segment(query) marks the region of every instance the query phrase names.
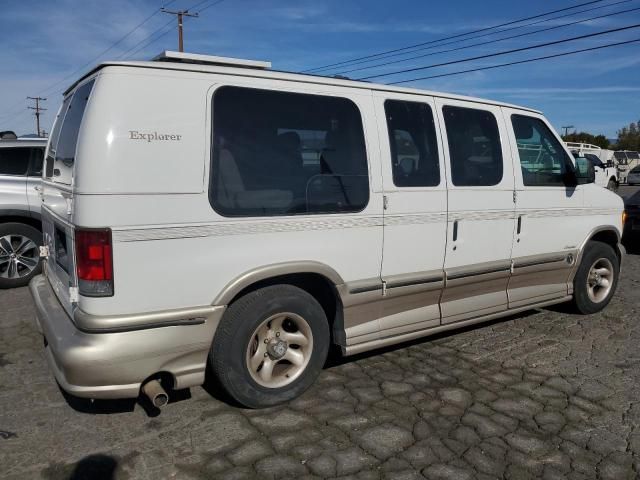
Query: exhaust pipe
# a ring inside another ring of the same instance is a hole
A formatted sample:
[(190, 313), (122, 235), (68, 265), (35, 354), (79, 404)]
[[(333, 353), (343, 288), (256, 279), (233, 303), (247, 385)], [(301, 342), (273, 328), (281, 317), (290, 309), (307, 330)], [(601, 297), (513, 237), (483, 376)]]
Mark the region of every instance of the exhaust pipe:
[(142, 391), (149, 400), (156, 408), (160, 408), (164, 406), (168, 403), (168, 395), (158, 380), (151, 380), (142, 386)]

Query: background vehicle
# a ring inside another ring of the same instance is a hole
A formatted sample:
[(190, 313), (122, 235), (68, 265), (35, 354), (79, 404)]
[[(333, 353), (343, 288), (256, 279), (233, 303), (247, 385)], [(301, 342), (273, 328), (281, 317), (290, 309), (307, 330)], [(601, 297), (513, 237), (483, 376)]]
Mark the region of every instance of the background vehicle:
[(624, 228), (624, 236), (627, 241), (636, 242), (640, 236), (640, 190), (633, 195), (625, 199), (625, 211), (627, 216)]
[(40, 272), (39, 249), (42, 242), (39, 192), (46, 139), (0, 139), (0, 289), (26, 285), (32, 277)]
[(640, 183), (640, 165), (631, 169), (627, 177), (627, 184), (630, 185), (639, 185)]
[(616, 192), (619, 184), (618, 169), (611, 160), (603, 160), (602, 157), (607, 158), (606, 151), (594, 145), (580, 143), (566, 142), (564, 143), (572, 152), (574, 156), (583, 157), (589, 160), (595, 168), (595, 184)]

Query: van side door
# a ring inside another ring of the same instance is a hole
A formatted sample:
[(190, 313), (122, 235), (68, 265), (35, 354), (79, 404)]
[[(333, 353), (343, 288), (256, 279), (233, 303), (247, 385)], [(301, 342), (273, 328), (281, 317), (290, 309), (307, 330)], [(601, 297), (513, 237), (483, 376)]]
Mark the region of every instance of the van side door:
[(569, 292), (567, 283), (577, 255), (579, 246), (588, 233), (593, 222), (584, 208), (583, 189), (579, 186), (567, 186), (565, 173), (573, 167), (570, 155), (558, 136), (540, 114), (504, 108), (505, 121), (508, 127), (511, 146), (516, 162), (515, 176), (516, 180), (516, 229), (513, 242), (513, 274), (508, 287), (510, 309), (566, 296)]
[(510, 274), (512, 242), (515, 225), (513, 192), (514, 186), (513, 167), (504, 120), (499, 107), (480, 103), (445, 99), (436, 100), (445, 150), (446, 164), (448, 168), (448, 232), (444, 267), (446, 282), (441, 301), (442, 324), (450, 323), (506, 310), (508, 306), (507, 285)]
[(380, 331), (382, 336), (401, 334), (440, 325), (439, 301), (444, 282), (443, 267), (446, 238), (446, 185), (441, 140), (437, 132), (434, 100), (430, 97), (379, 92), (374, 94), (376, 113), (378, 121), (385, 202), (384, 219), (384, 240), (382, 270), (384, 297), (381, 303)]

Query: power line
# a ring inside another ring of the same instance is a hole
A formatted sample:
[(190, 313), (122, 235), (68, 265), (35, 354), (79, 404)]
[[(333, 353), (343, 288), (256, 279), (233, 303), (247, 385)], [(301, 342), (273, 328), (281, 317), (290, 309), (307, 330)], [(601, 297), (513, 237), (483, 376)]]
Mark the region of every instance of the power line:
[[(118, 40), (112, 44), (98, 55), (60, 80), (43, 91), (42, 94), (49, 92), (54, 87), (67, 80), (90, 65), (91, 65), (105, 54), (120, 44), (142, 26), (160, 12), (160, 10), (155, 10), (152, 14), (148, 16)], [(175, 2), (175, 0), (171, 0), (164, 6), (167, 6)]]
[(389, 50), (352, 59), (302, 71), (302, 73), (307, 73), (352, 63), (356, 61), (372, 58), (380, 57), (388, 54), (411, 49), (440, 42), (446, 40), (462, 37), (499, 28), (505, 26), (513, 25), (525, 21), (539, 18), (561, 12), (604, 1), (605, 0), (591, 0), (591, 1), (560, 9), (555, 10), (540, 14), (519, 19), (488, 27), (446, 37), (430, 41)]
[[(436, 55), (475, 47), (536, 34), (570, 26), (598, 19), (609, 17), (640, 10), (640, 7), (629, 9), (579, 20), (519, 34), (486, 41), (454, 48), (414, 56), (392, 61), (347, 70), (336, 73), (336, 75), (345, 75), (349, 73), (381, 67)], [(601, 9), (623, 3), (627, 3), (633, 0), (623, 0), (618, 2), (604, 6), (597, 7), (573, 13), (539, 21), (517, 27), (502, 30), (495, 33), (500, 33), (558, 19), (593, 10)], [(471, 38), (458, 40), (409, 52), (405, 52), (387, 57), (388, 58), (393, 56), (404, 55), (422, 50), (435, 48), (470, 40), (470, 39), (484, 37), (496, 34), (490, 33)], [(367, 63), (373, 60), (367, 60), (369, 61), (357, 63)]]
[(499, 68), (516, 65), (539, 61), (554, 58), (597, 50), (635, 43), (640, 42), (640, 38), (624, 41), (593, 47), (567, 52), (533, 58), (501, 64), (464, 70), (455, 72), (451, 72), (442, 74), (399, 81), (389, 83), (389, 85), (395, 85), (430, 79), (438, 78), (457, 75)]
[(178, 24), (178, 52), (184, 52), (183, 43), (183, 18), (188, 17), (192, 17), (196, 18), (200, 15), (197, 13), (189, 13), (189, 9), (185, 10), (172, 11), (162, 8), (160, 12), (176, 16)]
[[(168, 26), (172, 24), (174, 20), (171, 20), (156, 30), (118, 57), (120, 59), (130, 58), (134, 56), (138, 53), (157, 41), (174, 29), (165, 30)], [(226, 0), (218, 0), (209, 5), (205, 6), (196, 12), (198, 14), (211, 7), (219, 4)], [(213, 0), (204, 0), (189, 8), (189, 10), (193, 10), (201, 5), (211, 2)], [(146, 41), (147, 42), (143, 46), (139, 46)], [(159, 33), (164, 30), (165, 32)]]
[(416, 67), (375, 75), (360, 78), (357, 80), (368, 80), (374, 78), (386, 77), (387, 76), (424, 70), (433, 68), (489, 58), (499, 56), (555, 45), (583, 39), (590, 38), (617, 32), (624, 31), (640, 27), (640, 23), (632, 25), (574, 37), (519, 48), (457, 60), (424, 66), (420, 67)]
[(34, 114), (36, 119), (36, 132), (38, 137), (42, 136), (42, 132), (40, 128), (40, 118), (41, 112), (48, 109), (40, 107), (40, 101), (44, 101), (48, 100), (39, 96), (34, 97), (28, 96), (25, 98), (35, 101), (35, 107), (29, 106), (28, 109), (35, 110)]

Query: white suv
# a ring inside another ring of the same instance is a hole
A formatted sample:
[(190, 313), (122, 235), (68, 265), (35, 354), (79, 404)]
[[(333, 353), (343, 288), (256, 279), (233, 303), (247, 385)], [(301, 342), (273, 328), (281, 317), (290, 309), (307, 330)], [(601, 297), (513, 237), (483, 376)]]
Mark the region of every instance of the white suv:
[(40, 272), (39, 247), (42, 243), (39, 190), (44, 153), (47, 140), (38, 138), (18, 139), (4, 131), (5, 135), (0, 140), (0, 288), (8, 288), (27, 285), (31, 278)]
[(574, 161), (541, 112), (487, 100), (345, 80), (270, 71), (265, 63), (166, 52), (157, 62), (105, 62), (69, 87), (51, 135), (43, 181), (43, 224), (47, 258), (45, 272), (30, 283), (51, 368), (62, 388), (75, 395), (94, 398), (136, 397), (143, 391), (157, 406), (167, 402), (166, 389), (200, 386), (208, 368), (228, 394), (247, 407), (261, 407), (284, 402), (302, 393), (318, 376), (332, 343), (348, 355), (546, 305), (571, 301), (580, 313), (594, 313), (607, 306), (616, 288), (624, 249), (620, 245), (623, 205), (620, 197), (591, 183), (595, 174), (588, 161)]

